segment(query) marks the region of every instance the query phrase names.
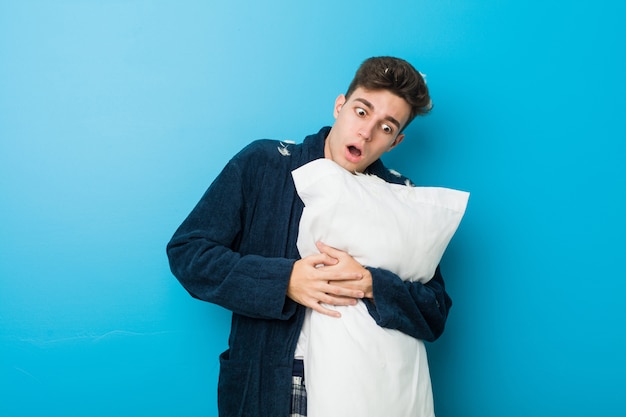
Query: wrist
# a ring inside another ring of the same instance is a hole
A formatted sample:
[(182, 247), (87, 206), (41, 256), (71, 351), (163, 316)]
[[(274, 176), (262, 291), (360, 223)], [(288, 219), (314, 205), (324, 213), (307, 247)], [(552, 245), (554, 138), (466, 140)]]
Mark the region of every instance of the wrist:
[(373, 298), (373, 278), (371, 272), (367, 267), (363, 267), (363, 277), (362, 279), (366, 284), (364, 292), (364, 298), (374, 299)]

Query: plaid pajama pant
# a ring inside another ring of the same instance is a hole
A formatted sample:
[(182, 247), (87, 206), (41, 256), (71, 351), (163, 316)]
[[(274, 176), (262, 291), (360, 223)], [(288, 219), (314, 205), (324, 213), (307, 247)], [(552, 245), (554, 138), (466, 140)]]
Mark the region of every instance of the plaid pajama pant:
[(295, 360), (292, 381), (292, 399), (290, 417), (307, 417), (307, 400), (304, 376), (304, 368), (302, 360)]

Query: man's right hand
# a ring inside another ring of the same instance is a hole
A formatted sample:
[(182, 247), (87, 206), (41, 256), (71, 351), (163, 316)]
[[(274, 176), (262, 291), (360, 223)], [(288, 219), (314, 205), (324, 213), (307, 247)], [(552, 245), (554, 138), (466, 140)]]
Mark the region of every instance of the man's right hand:
[(339, 272), (327, 269), (323, 267), (335, 265), (340, 261), (324, 253), (309, 256), (296, 261), (293, 268), (287, 290), (287, 296), (293, 300), (320, 313), (334, 317), (340, 317), (340, 313), (324, 307), (322, 303), (336, 306), (354, 305), (365, 295), (362, 291), (332, 284), (336, 281), (354, 281), (361, 280), (364, 276), (359, 272)]

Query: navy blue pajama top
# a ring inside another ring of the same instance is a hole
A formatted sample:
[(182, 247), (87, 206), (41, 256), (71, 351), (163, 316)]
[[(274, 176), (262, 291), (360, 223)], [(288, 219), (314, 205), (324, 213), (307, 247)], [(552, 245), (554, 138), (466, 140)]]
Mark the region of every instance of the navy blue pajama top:
[[(168, 243), (167, 252), (172, 272), (194, 298), (217, 304), (233, 312), (228, 350), (220, 355), (220, 374), (218, 386), (218, 407), (220, 417), (289, 417), (293, 359), (306, 308), (285, 296), (293, 264), (299, 257), (296, 243), (299, 223), (303, 207), (292, 180), (291, 171), (313, 160), (324, 157), (324, 142), (331, 128), (325, 126), (316, 134), (309, 136), (299, 145), (273, 140), (259, 140), (251, 143), (230, 160)], [(368, 267), (372, 274), (374, 302), (365, 300), (371, 315), (381, 327), (396, 329), (421, 340), (432, 341), (441, 336), (451, 303), (438, 267), (435, 277), (425, 284), (404, 281), (390, 271)], [(378, 160), (368, 167), (367, 172), (394, 183), (404, 183), (407, 179), (391, 172)]]

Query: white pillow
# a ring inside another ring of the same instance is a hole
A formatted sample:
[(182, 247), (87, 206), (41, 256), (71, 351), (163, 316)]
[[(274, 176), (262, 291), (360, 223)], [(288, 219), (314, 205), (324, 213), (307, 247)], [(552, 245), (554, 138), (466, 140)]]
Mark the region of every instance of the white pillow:
[[(375, 176), (354, 175), (328, 159), (318, 159), (292, 171), (296, 188), (305, 205), (300, 224), (297, 246), (302, 257), (318, 253), (315, 242), (320, 241), (349, 253), (361, 264), (390, 270), (405, 280), (427, 281), (431, 279), (440, 260), (465, 211), (469, 193), (449, 189), (391, 184)], [(399, 416), (434, 417), (434, 406), (426, 350), (423, 342), (400, 332), (378, 326), (369, 314), (364, 302), (360, 301), (354, 306), (324, 306), (341, 312), (341, 319), (326, 316), (308, 309), (298, 344), (304, 360), (307, 383), (307, 410), (309, 417), (340, 417), (353, 414), (362, 417)]]
[(315, 243), (321, 241), (328, 245), (347, 252), (363, 265), (382, 268), (394, 272), (404, 280), (426, 282), (431, 279), (447, 246), (458, 227), (466, 209), (469, 193), (446, 188), (432, 187), (417, 187), (388, 183), (376, 176), (351, 173), (329, 159), (317, 159), (291, 172), (296, 188), (305, 205), (300, 224), (297, 246), (302, 257), (318, 253)]

